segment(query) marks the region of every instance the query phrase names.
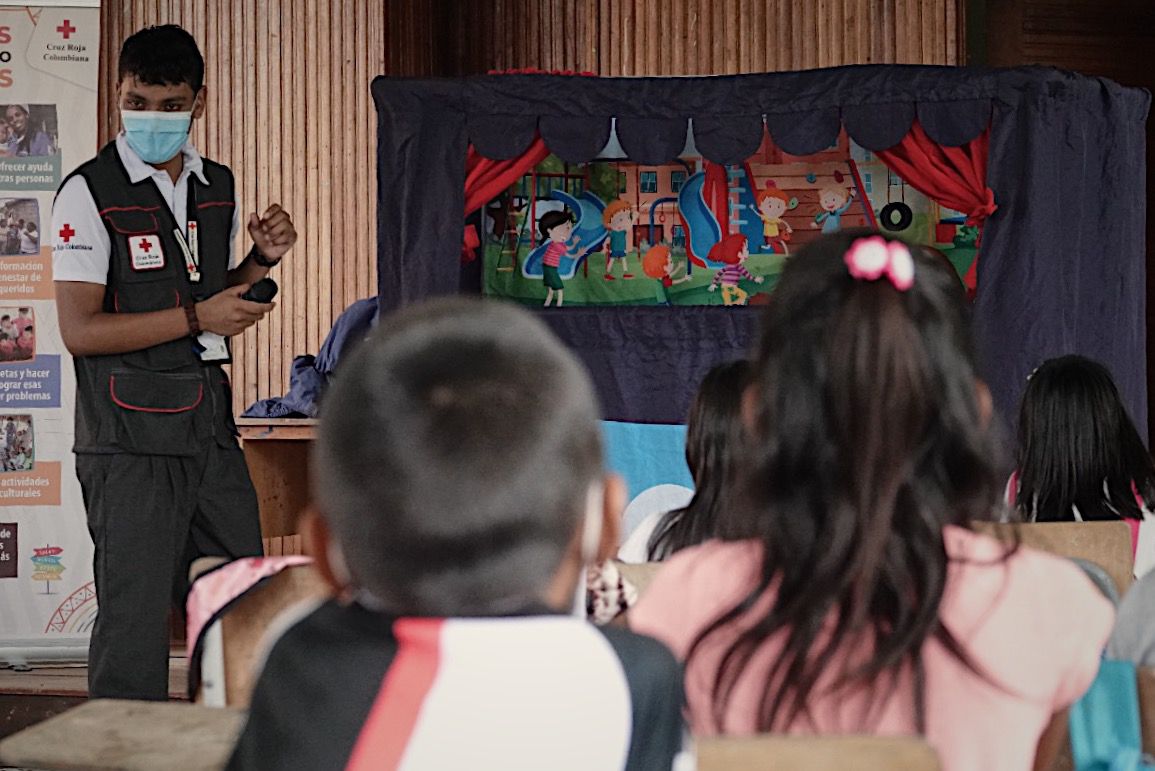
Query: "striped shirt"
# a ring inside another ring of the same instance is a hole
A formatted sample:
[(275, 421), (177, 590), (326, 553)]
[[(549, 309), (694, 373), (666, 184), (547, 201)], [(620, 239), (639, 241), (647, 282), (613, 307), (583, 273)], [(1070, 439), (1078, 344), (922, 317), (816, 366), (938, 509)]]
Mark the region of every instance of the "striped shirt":
[(550, 243), (543, 256), (543, 265), (556, 268), (560, 265), (560, 260), (567, 254), (568, 250), (566, 243), (554, 241)]
[(711, 285), (715, 287), (720, 284), (731, 286), (736, 286), (742, 278), (752, 280), (755, 278), (740, 262), (732, 265), (727, 265), (716, 273)]
[(227, 768), (232, 769), (360, 769), (422, 771), (429, 769), (549, 769), (553, 771), (670, 770), (683, 739), (681, 671), (671, 654), (655, 640), (618, 628), (599, 629), (580, 619), (559, 615), (528, 615), (493, 618), (392, 618), (357, 605), (344, 606), (330, 600), (289, 630), (276, 643), (254, 690), (248, 721)]

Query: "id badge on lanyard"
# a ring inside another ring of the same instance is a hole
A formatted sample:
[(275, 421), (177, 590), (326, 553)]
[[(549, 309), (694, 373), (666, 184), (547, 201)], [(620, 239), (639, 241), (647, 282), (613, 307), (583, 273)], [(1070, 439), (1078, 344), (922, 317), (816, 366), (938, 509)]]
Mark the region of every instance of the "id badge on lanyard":
[(186, 270), (191, 283), (198, 284), (201, 280), (199, 247), (198, 226), (196, 219), (188, 219), (187, 224), (187, 237), (178, 226), (173, 232), (175, 238), (183, 254)]
[[(190, 178), (188, 195), (189, 199), (188, 216), (184, 233), (179, 226), (173, 229), (173, 234), (183, 254), (185, 267), (190, 283), (196, 288), (201, 281), (198, 222), (196, 216), (195, 184)], [(230, 358), (225, 338), (218, 334), (205, 331), (197, 337), (194, 349), (202, 362), (228, 362)]]
[(173, 230), (173, 235), (179, 246), (184, 258), (184, 263), (189, 280), (194, 286), (200, 283), (202, 277), (200, 269), (199, 237), (197, 215), (198, 208), (197, 204), (196, 183), (190, 174), (187, 180), (186, 207), (186, 227), (183, 232), (178, 223)]

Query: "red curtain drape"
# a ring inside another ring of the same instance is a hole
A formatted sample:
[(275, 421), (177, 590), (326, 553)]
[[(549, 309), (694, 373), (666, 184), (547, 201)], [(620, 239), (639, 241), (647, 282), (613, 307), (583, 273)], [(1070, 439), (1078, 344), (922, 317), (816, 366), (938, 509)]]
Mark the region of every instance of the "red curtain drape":
[[(466, 168), (464, 217), (468, 216), (499, 195), (518, 179), (547, 157), (550, 152), (542, 138), (538, 136), (520, 157), (507, 160), (494, 160), (483, 157), (471, 144), (467, 151)], [(462, 262), (469, 262), (476, 258), (475, 250), (480, 244), (480, 237), (473, 226), (465, 226), (462, 250)]]
[[(896, 146), (876, 154), (892, 171), (917, 190), (943, 206), (965, 213), (967, 217), (966, 224), (978, 227), (980, 234), (984, 222), (997, 208), (992, 190), (986, 185), (989, 138), (989, 130), (985, 130), (979, 137), (959, 147), (948, 147), (940, 145), (930, 138), (916, 119), (908, 135)], [(971, 294), (976, 290), (977, 255), (963, 281)]]

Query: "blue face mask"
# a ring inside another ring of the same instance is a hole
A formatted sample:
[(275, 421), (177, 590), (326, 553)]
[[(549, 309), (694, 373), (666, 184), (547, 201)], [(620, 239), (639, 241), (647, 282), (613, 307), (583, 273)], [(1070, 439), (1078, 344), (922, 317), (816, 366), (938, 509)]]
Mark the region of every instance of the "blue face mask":
[(121, 110), (121, 117), (128, 145), (144, 162), (151, 164), (159, 164), (169, 161), (179, 153), (187, 140), (192, 118), (192, 112), (164, 112)]

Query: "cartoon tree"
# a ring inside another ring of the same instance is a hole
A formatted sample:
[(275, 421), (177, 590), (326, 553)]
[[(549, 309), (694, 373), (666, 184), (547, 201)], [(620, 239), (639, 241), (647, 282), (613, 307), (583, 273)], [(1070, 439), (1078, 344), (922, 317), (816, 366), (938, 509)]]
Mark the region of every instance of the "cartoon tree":
[(959, 227), (953, 240), (953, 245), (957, 248), (972, 248), (976, 245), (978, 237), (978, 228), (974, 226), (964, 225)]
[(539, 163), (536, 167), (537, 172), (542, 173), (562, 173), (565, 169), (565, 163), (557, 156), (551, 153)]
[(590, 190), (604, 202), (610, 202), (620, 196), (620, 173), (616, 165), (612, 163), (599, 162), (590, 164), (589, 173), (589, 182)]

